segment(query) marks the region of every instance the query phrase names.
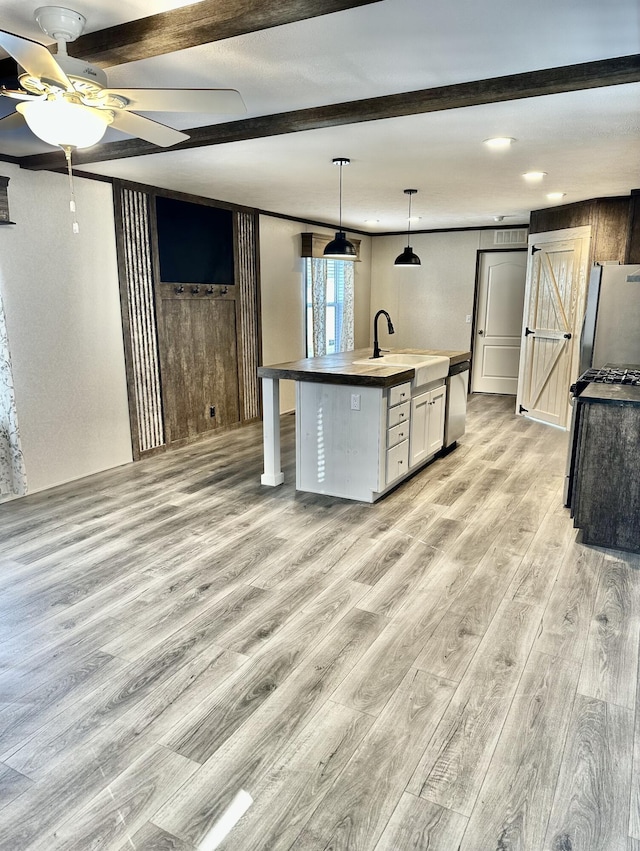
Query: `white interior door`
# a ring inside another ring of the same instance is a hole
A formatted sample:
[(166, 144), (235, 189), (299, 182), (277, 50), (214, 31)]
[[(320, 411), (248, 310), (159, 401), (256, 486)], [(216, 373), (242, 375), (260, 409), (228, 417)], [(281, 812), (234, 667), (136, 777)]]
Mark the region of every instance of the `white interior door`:
[(517, 389), (527, 262), (527, 251), (498, 251), (481, 253), (479, 265), (471, 391), (478, 392), (516, 395)]
[(517, 404), (518, 412), (539, 420), (566, 428), (569, 420), (569, 386), (577, 376), (579, 343), (579, 332), (584, 314), (590, 233), (589, 226), (544, 234), (531, 235), (529, 239), (529, 255)]

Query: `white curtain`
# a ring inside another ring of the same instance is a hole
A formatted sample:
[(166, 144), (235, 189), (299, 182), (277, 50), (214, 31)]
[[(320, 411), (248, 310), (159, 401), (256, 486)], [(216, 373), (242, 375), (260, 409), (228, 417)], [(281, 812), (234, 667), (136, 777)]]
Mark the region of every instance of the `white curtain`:
[(352, 351), (354, 348), (354, 262), (344, 262), (344, 289), (342, 307), (342, 319), (339, 352)]
[(326, 354), (326, 303), (327, 261), (321, 258), (311, 258), (311, 295), (313, 342), (313, 356), (322, 356)]
[(24, 463), (20, 442), (15, 403), (15, 397), (5, 317), (2, 299), (0, 294), (0, 497), (11, 495), (22, 495), (26, 493), (27, 486)]

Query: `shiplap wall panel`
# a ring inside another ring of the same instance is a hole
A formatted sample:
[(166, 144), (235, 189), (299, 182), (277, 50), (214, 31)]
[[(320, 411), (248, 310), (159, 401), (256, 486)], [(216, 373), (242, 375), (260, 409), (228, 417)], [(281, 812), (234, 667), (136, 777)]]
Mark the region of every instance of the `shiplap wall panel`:
[(139, 449), (142, 453), (165, 444), (158, 348), (158, 335), (153, 286), (153, 271), (149, 225), (149, 195), (121, 187), (121, 198), (124, 262), (129, 312), (129, 329), (135, 401), (137, 417)]
[(256, 234), (255, 215), (251, 213), (237, 212), (238, 264), (237, 279), (239, 284), (241, 321), (240, 327), (242, 359), (243, 407), (243, 417), (246, 421), (260, 416), (260, 401), (257, 371), (259, 364), (259, 343), (258, 324), (256, 248)]

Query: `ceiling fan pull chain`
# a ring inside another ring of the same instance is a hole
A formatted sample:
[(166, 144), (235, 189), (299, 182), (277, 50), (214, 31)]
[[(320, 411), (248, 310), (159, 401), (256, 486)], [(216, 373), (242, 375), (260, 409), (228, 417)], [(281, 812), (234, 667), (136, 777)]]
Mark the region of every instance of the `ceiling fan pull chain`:
[(64, 146), (64, 151), (68, 170), (70, 194), (70, 203), (69, 201), (70, 210), (73, 215), (72, 229), (74, 234), (79, 234), (79, 226), (76, 215), (76, 205), (74, 187), (71, 158), (71, 154), (72, 150), (71, 146)]

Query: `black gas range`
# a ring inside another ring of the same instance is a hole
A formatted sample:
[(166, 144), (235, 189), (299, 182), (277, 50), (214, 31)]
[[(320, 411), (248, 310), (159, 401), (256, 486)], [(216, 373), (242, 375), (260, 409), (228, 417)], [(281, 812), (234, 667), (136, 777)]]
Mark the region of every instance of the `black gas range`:
[(640, 364), (624, 364), (606, 363), (602, 368), (589, 368), (570, 386), (571, 401), (573, 408), (569, 432), (569, 444), (564, 491), (564, 502), (565, 506), (571, 507), (573, 491), (579, 420), (579, 404), (576, 400), (590, 384), (613, 384), (640, 387)]
[(601, 368), (591, 368), (585, 371), (570, 388), (570, 392), (574, 397), (579, 396), (590, 383), (618, 384), (634, 386), (640, 386), (640, 365), (612, 364), (607, 364)]

